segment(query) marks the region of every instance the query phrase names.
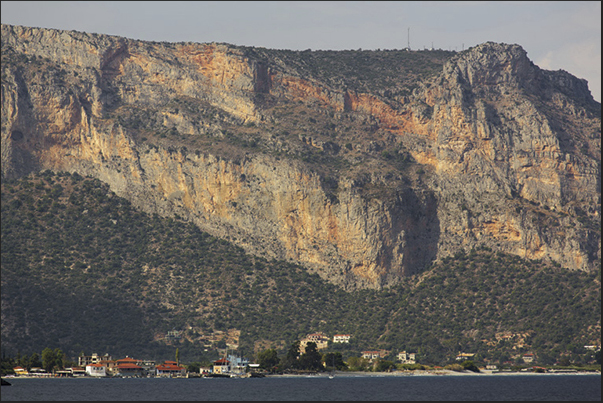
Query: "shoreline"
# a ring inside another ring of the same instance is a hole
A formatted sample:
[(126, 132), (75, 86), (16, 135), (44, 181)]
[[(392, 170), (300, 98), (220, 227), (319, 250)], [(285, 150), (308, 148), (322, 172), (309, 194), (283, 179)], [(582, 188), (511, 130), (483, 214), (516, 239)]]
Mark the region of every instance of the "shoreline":
[[(501, 371), (485, 370), (478, 372), (445, 370), (425, 370), (405, 371), (383, 372), (345, 371), (336, 372), (334, 376), (336, 378), (369, 377), (398, 377), (421, 376), (527, 376), (547, 376), (570, 375), (601, 375), (601, 371), (551, 372), (511, 371)], [(127, 379), (129, 378), (80, 376), (73, 377), (57, 376), (19, 376), (9, 375), (1, 377), (3, 380), (26, 379)], [(315, 374), (266, 374), (264, 378), (320, 378), (329, 379), (329, 373), (319, 373)], [(163, 377), (151, 377), (147, 378), (135, 378), (138, 379), (202, 379), (206, 377), (190, 377), (192, 378), (178, 377), (171, 378)]]
[[(343, 371), (335, 373), (335, 377), (397, 377), (420, 376), (497, 376), (520, 375), (524, 376), (553, 375), (601, 375), (601, 372), (597, 371), (556, 372), (540, 372), (518, 371), (502, 371), (484, 370), (479, 372), (465, 371), (439, 370), (416, 370), (414, 371), (375, 372), (351, 371)], [(267, 374), (266, 377), (279, 377), (302, 378), (328, 378), (329, 374), (314, 374), (316, 375), (304, 374)]]

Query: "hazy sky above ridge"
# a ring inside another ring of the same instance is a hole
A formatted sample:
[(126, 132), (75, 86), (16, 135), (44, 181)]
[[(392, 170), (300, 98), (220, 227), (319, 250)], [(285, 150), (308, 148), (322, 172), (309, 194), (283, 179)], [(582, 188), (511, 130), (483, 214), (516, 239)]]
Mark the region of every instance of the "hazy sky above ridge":
[(459, 51), (489, 41), (522, 45), (532, 61), (543, 69), (554, 70), (563, 69), (576, 76), (587, 80), (594, 98), (601, 102), (601, 1), (384, 1), (311, 1), (307, 2), (279, 1), (201, 1), (197, 2), (159, 1), (89, 1), (1, 1), (1, 22), (7, 24), (108, 34), (143, 40), (177, 42), (222, 42), (239, 45), (291, 50), (402, 49), (409, 43), (412, 49), (434, 48)]

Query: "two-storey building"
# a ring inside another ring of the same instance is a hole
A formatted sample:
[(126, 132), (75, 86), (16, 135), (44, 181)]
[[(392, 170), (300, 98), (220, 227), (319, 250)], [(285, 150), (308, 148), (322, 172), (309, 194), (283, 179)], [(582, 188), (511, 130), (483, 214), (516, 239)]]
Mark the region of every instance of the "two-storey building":
[(126, 358), (116, 360), (116, 367), (114, 367), (115, 374), (119, 376), (126, 377), (139, 377), (146, 376), (146, 372), (142, 366), (138, 365), (138, 360), (130, 357), (124, 357)]
[(403, 364), (415, 364), (416, 362), (416, 357), (415, 353), (408, 353), (405, 351), (403, 351), (398, 354), (398, 360)]
[(112, 357), (108, 354), (101, 356), (96, 353), (91, 354), (93, 355), (88, 356), (84, 355), (80, 355), (78, 358), (78, 366), (84, 368), (89, 364), (94, 364), (101, 363), (101, 361), (112, 361)]
[(367, 360), (372, 360), (380, 357), (380, 351), (362, 351), (362, 358), (369, 359)]
[(107, 368), (105, 365), (98, 363), (90, 363), (85, 366), (85, 372), (88, 376), (97, 377), (106, 377), (107, 375)]
[(161, 377), (181, 377), (185, 376), (186, 372), (185, 367), (181, 366), (175, 361), (165, 361), (165, 362), (156, 366), (156, 376)]
[(213, 373), (216, 374), (223, 374), (230, 373), (231, 371), (231, 363), (228, 359), (224, 358), (223, 358), (213, 362)]
[(329, 338), (325, 334), (318, 332), (320, 333), (315, 333), (309, 334), (300, 341), (300, 353), (304, 353), (308, 343), (312, 342), (316, 344), (317, 349), (323, 349), (328, 347)]

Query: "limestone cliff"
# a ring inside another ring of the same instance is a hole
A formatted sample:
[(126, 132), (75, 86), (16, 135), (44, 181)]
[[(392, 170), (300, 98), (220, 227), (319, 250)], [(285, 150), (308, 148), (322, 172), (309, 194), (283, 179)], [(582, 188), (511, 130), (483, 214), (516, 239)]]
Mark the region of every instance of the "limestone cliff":
[(157, 43), (76, 32), (2, 25), (2, 178), (18, 177), (37, 170), (69, 171), (96, 177), (144, 211), (187, 219), (212, 234), (232, 241), (252, 253), (298, 262), (321, 276), (347, 288), (377, 288), (396, 283), (400, 277), (418, 272), (435, 260), (480, 245), (534, 259), (550, 259), (569, 269), (593, 270), (600, 262), (600, 104), (593, 100), (585, 82), (562, 71), (544, 71), (533, 64), (519, 45), (488, 43), (460, 52), (353, 51), (349, 52), (298, 52), (238, 47), (225, 44)]

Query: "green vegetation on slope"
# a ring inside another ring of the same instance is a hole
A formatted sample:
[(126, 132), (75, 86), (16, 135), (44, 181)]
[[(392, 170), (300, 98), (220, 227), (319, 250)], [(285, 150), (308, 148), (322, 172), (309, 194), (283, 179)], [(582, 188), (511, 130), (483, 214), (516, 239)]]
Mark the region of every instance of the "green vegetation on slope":
[[(46, 172), (2, 184), (1, 276), (2, 298), (2, 349), (10, 354), (38, 352), (47, 347), (62, 349), (67, 355), (76, 356), (82, 351), (172, 359), (176, 347), (162, 339), (169, 330), (184, 330), (182, 341), (177, 345), (184, 360), (194, 361), (204, 353), (204, 335), (235, 328), (241, 330), (240, 351), (250, 357), (257, 343), (282, 349), (311, 332), (348, 333), (354, 337), (350, 346), (331, 346), (349, 356), (366, 349), (418, 351), (421, 362), (439, 363), (449, 361), (459, 350), (477, 352), (481, 357), (502, 360), (515, 353), (531, 351), (554, 359), (565, 353), (580, 354), (584, 345), (600, 343), (600, 273), (572, 272), (544, 264), (482, 249), (456, 254), (393, 288), (380, 291), (366, 290), (347, 293), (292, 264), (246, 255), (242, 249), (207, 234), (188, 222), (151, 216), (135, 210), (126, 200), (116, 196), (99, 180), (63, 173)], [(521, 336), (523, 347), (496, 338), (502, 332)]]
[(279, 66), (285, 65), (289, 69), (293, 69), (299, 76), (315, 79), (337, 89), (346, 89), (359, 92), (378, 94), (388, 99), (395, 99), (402, 96), (409, 96), (418, 83), (434, 76), (441, 71), (443, 64), (457, 53), (452, 51), (437, 50), (429, 51), (409, 51), (397, 49), (385, 50), (309, 50), (300, 51), (269, 49), (257, 47), (241, 47), (247, 57), (269, 65), (273, 64), (275, 60), (279, 61)]

